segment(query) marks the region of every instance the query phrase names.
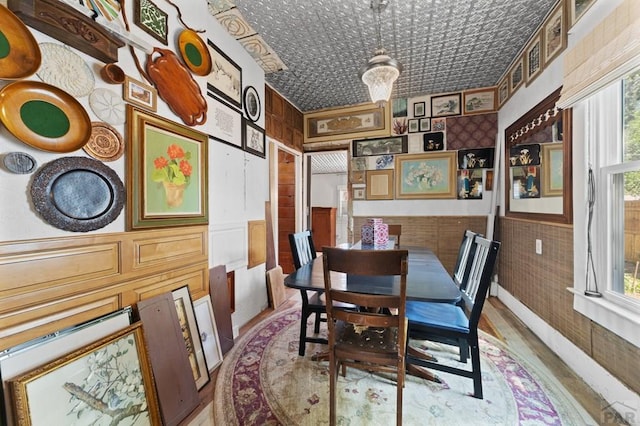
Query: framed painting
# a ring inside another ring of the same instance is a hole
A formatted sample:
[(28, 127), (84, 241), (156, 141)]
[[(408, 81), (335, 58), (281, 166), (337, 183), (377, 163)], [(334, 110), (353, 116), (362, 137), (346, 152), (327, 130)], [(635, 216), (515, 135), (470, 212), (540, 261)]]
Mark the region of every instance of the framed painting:
[(413, 114), (414, 117), (424, 117), (426, 113), (425, 110), (425, 106), (426, 106), (425, 102), (417, 102), (413, 104), (414, 109)]
[(524, 80), (524, 58), (520, 57), (513, 66), (510, 70), (509, 75), (509, 91), (512, 96), (520, 86)]
[(207, 129), (209, 133), (209, 137), (215, 140), (236, 148), (242, 149), (242, 140), (243, 118), (240, 112), (229, 106), (224, 102), (208, 94), (207, 99), (209, 110), (207, 123)]
[(352, 170), (351, 175), (351, 183), (356, 183), (360, 184), (360, 183), (364, 184), (365, 182), (365, 171), (361, 170)]
[(197, 388), (200, 389), (209, 382), (209, 376), (204, 354), (203, 346), (201, 341), (197, 323), (195, 317), (195, 313), (188, 286), (184, 286), (173, 291), (172, 294), (178, 318), (187, 350), (189, 361)]
[(408, 122), (408, 132), (411, 133), (416, 133), (420, 131), (420, 125), (419, 127), (420, 120), (418, 119), (409, 119)]
[(124, 100), (135, 105), (143, 108), (152, 112), (157, 111), (157, 90), (153, 87), (142, 82), (134, 79), (128, 76), (125, 76), (125, 80), (123, 86), (123, 96)]
[(421, 118), (419, 122), (419, 128), (420, 132), (426, 132), (431, 130), (431, 119), (429, 118)]
[(393, 190), (394, 183), (393, 180), (393, 169), (383, 169), (379, 170), (370, 170), (366, 172), (366, 200), (389, 200), (394, 198)]
[(213, 371), (221, 364), (223, 360), (215, 317), (213, 311), (211, 297), (207, 295), (193, 302), (196, 320), (197, 322), (206, 362), (209, 372)]
[(379, 137), (391, 135), (391, 115), (388, 108), (388, 102), (382, 107), (370, 103), (346, 108), (340, 108), (304, 114), (304, 143), (372, 137)]
[(461, 113), (461, 93), (453, 93), (455, 94), (450, 94), (438, 96), (431, 96), (431, 105), (432, 117), (438, 117), (460, 115)]
[(521, 167), (510, 167), (512, 181), (511, 184), (512, 194), (512, 198), (516, 199), (535, 198), (540, 198), (540, 166), (525, 166)]
[(475, 149), (458, 150), (458, 169), (476, 169), (487, 168), (489, 169), (493, 168), (495, 153), (495, 148), (479, 148)]
[(153, 37), (164, 45), (168, 44), (167, 38), (168, 30), (168, 14), (161, 9), (150, 0), (134, 0), (133, 5), (134, 19), (134, 23), (145, 32)]
[(412, 154), (396, 156), (396, 162), (395, 177), (396, 187), (395, 198), (400, 199), (443, 199), (456, 197), (456, 152), (439, 152), (435, 153)]
[(234, 61), (216, 46), (211, 40), (207, 40), (207, 44), (212, 61), (212, 69), (207, 78), (207, 88), (208, 92), (215, 94), (239, 109), (242, 107), (242, 70)]
[(498, 85), (497, 89), (498, 107), (501, 107), (506, 101), (509, 97), (509, 82), (508, 78), (503, 78), (503, 79)]
[(541, 72), (543, 63), (542, 62), (542, 39), (540, 34), (537, 34), (536, 36), (528, 46), (525, 51), (525, 57), (526, 83), (527, 85), (533, 81)]
[(357, 187), (353, 188), (353, 199), (356, 200), (362, 200), (366, 199), (366, 189), (363, 187)]
[(540, 165), (540, 144), (530, 144), (524, 145), (515, 145), (509, 148), (509, 162), (511, 166), (519, 166), (536, 165)]
[(392, 135), (399, 135), (406, 134), (408, 129), (408, 121), (406, 117), (396, 117), (398, 118), (393, 118), (392, 131)]
[(543, 27), (544, 40), (543, 59), (545, 66), (551, 62), (554, 58), (566, 48), (567, 42), (566, 22), (563, 3), (560, 3), (546, 21)]
[(408, 152), (408, 137), (404, 135), (400, 136), (383, 138), (354, 140), (352, 142), (352, 157), (375, 156), (389, 154), (400, 154)]
[(495, 86), (490, 88), (477, 89), (463, 92), (463, 111), (465, 115), (492, 112), (496, 110), (496, 90)]
[(446, 129), (446, 118), (434, 118), (432, 119), (431, 120), (431, 131), (443, 131), (443, 133)]
[(249, 120), (244, 119), (243, 122), (242, 138), (243, 142), (243, 149), (248, 152), (262, 158), (266, 158), (265, 141), (265, 134), (264, 130)]
[(208, 223), (207, 135), (191, 128), (127, 105), (127, 180), (127, 224), (129, 229), (154, 228)]
[(493, 189), (494, 171), (492, 170), (486, 170), (486, 175), (484, 189), (487, 191), (492, 191)]
[(570, 25), (573, 26), (595, 2), (597, 0), (570, 0), (569, 3)]
[(261, 105), (259, 96), (257, 90), (252, 86), (248, 86), (244, 89), (243, 96), (243, 102), (245, 113), (248, 119), (253, 122), (257, 122), (260, 116), (261, 112)]
[(162, 424), (161, 417), (151, 369), (143, 337), (142, 325), (138, 322), (91, 344), (32, 370), (9, 381), (13, 401), (16, 424), (51, 425), (73, 424), (78, 425), (106, 425), (118, 423), (134, 425)]
[(423, 151), (442, 151), (444, 148), (444, 132), (432, 132), (423, 134)]
[(392, 102), (392, 115), (394, 118), (399, 117), (405, 117), (408, 115), (407, 112), (407, 106), (408, 102), (407, 98), (395, 98)]
[(542, 175), (542, 190), (541, 194), (543, 197), (556, 196), (563, 196), (563, 146), (561, 143), (553, 144), (542, 144), (543, 152)]
[(482, 179), (482, 170), (458, 170), (457, 175), (458, 176), (457, 183), (457, 199), (482, 199), (483, 188)]

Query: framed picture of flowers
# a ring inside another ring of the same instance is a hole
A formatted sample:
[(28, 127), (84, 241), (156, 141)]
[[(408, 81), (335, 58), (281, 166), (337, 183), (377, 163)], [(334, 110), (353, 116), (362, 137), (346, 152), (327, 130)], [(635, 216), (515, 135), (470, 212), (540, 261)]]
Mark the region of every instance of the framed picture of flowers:
[(424, 199), (437, 198), (445, 199), (456, 197), (456, 152), (446, 152), (400, 155), (396, 156), (395, 180), (396, 184), (396, 199), (415, 199), (420, 198)]
[(127, 229), (137, 229), (167, 227), (208, 223), (207, 178), (207, 148), (208, 136), (191, 128), (134, 107), (127, 104), (127, 134), (129, 142), (127, 146)]

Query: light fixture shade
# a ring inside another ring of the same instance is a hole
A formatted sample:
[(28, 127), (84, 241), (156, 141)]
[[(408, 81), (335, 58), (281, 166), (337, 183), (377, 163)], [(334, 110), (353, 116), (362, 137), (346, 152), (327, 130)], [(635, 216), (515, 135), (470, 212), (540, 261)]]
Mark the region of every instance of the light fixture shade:
[(365, 67), (360, 73), (361, 79), (368, 87), (371, 99), (375, 103), (380, 106), (384, 105), (390, 98), (393, 86), (403, 67), (398, 62), (387, 55), (383, 49), (380, 49), (375, 52), (375, 56), (370, 59)]

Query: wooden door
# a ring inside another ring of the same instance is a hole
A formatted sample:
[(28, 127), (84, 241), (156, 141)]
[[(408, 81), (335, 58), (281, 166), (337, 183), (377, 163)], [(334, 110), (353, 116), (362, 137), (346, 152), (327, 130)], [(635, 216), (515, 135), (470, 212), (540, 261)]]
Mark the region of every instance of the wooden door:
[(295, 176), (295, 156), (288, 152), (282, 150), (278, 150), (278, 210), (277, 214), (278, 228), (278, 255), (279, 263), (282, 267), (284, 273), (290, 273), (294, 271), (294, 267), (288, 239), (288, 235), (295, 232), (296, 187)]

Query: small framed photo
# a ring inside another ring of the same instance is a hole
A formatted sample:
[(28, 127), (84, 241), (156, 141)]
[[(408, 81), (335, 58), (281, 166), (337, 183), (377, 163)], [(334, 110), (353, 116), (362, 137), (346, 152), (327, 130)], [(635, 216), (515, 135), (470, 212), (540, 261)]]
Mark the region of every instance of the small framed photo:
[(258, 121), (261, 113), (261, 108), (260, 99), (257, 90), (252, 86), (247, 86), (244, 91), (243, 96), (243, 103), (244, 109), (248, 119), (253, 122)]
[(243, 149), (248, 152), (258, 156), (262, 158), (266, 158), (265, 139), (265, 134), (264, 130), (251, 121), (245, 119), (243, 127)]
[(431, 131), (446, 131), (446, 118), (434, 118), (430, 120), (431, 122)]
[(482, 199), (483, 185), (483, 175), (482, 170), (470, 170), (466, 169), (457, 171), (457, 191), (458, 189), (457, 198), (460, 199)]
[(426, 132), (431, 130), (431, 119), (429, 118), (421, 118), (419, 124), (419, 128), (420, 132)]
[(419, 126), (419, 119), (409, 119), (408, 122), (408, 132), (411, 133), (416, 133), (420, 131)]
[(163, 44), (167, 46), (168, 42), (167, 38), (168, 32), (168, 14), (161, 9), (150, 0), (134, 0), (133, 6), (134, 18), (134, 22), (137, 26)]
[(509, 82), (510, 94), (513, 94), (520, 86), (524, 80), (524, 60), (521, 56), (510, 70), (509, 75)]
[(351, 183), (354, 184), (364, 184), (365, 182), (365, 171), (363, 170), (352, 170), (351, 175)]
[(423, 134), (423, 151), (440, 151), (444, 149), (444, 132), (432, 132)]
[(573, 26), (582, 16), (589, 8), (590, 6), (594, 4), (596, 0), (570, 0), (569, 3), (570, 25)]
[(461, 113), (461, 93), (456, 93), (452, 94), (431, 97), (431, 105), (432, 117), (438, 117), (460, 115)]
[(498, 107), (501, 107), (506, 101), (509, 97), (509, 84), (508, 78), (504, 78), (498, 85), (497, 91), (498, 99)]
[(394, 184), (393, 177), (394, 169), (382, 169), (380, 170), (368, 170), (366, 173), (366, 179), (367, 183), (366, 190), (366, 200), (386, 200), (393, 199), (394, 196), (393, 191)]
[(496, 90), (495, 86), (490, 88), (486, 88), (466, 91), (463, 94), (464, 115), (492, 112), (496, 110)]
[(530, 43), (525, 52), (526, 85), (527, 85), (533, 81), (540, 73), (542, 69), (542, 58), (541, 54), (542, 46), (541, 36), (542, 35), (538, 34), (531, 43)]
[(219, 338), (217, 332), (217, 328), (210, 295), (207, 295), (193, 302), (194, 309), (204, 353), (208, 371), (211, 372), (222, 363), (223, 359)]
[(545, 66), (559, 54), (567, 46), (566, 22), (563, 4), (560, 3), (545, 23), (543, 27), (544, 40), (543, 59)]
[(152, 112), (156, 112), (157, 108), (157, 90), (153, 87), (128, 76), (125, 76), (125, 80), (123, 86), (123, 97), (125, 101), (145, 109)]
[(356, 200), (365, 200), (366, 198), (366, 189), (363, 187), (357, 187), (353, 188), (353, 199)]
[(418, 102), (414, 103), (414, 114), (413, 112), (414, 117), (424, 117), (425, 115), (425, 102)]

